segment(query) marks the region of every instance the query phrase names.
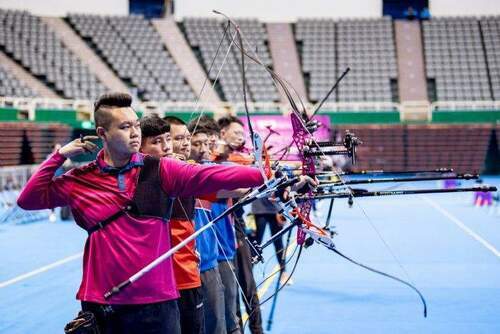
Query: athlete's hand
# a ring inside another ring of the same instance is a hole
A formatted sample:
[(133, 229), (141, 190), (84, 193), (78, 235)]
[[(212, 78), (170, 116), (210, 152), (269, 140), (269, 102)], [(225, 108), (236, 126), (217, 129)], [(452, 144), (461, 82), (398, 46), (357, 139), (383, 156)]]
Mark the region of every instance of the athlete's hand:
[[(316, 188), (318, 184), (318, 180), (316, 178), (312, 178), (309, 176), (304, 175), (300, 175), (299, 177), (299, 181), (292, 186), (285, 189), (280, 193), (275, 194), (283, 201), (288, 201), (289, 197), (291, 191), (293, 191), (301, 193), (305, 193)], [(274, 199), (270, 199), (271, 202)]]
[(318, 183), (318, 181), (315, 177), (314, 179), (309, 176), (305, 175), (301, 175), (300, 177), (299, 175), (299, 182), (298, 182), (292, 186), (292, 191), (301, 191), (313, 190), (317, 187)]
[(61, 148), (59, 149), (59, 153), (65, 157), (68, 158), (79, 155), (83, 153), (90, 153), (94, 152), (99, 148), (95, 143), (91, 142), (100, 138), (96, 136), (86, 136), (84, 137), (75, 139)]
[(228, 154), (229, 148), (229, 146), (227, 142), (221, 139), (220, 138), (217, 142), (215, 153), (219, 156)]

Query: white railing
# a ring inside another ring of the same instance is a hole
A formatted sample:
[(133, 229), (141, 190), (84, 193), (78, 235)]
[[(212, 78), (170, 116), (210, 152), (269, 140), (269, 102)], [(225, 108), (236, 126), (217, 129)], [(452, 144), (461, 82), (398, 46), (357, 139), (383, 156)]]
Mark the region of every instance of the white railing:
[(458, 110), (500, 110), (500, 101), (438, 101), (431, 104), (431, 111), (445, 110), (449, 111)]
[[(20, 110), (26, 113), (26, 119), (34, 120), (34, 112), (36, 108), (58, 109), (63, 110), (67, 109), (89, 114), (84, 118), (93, 120), (93, 102), (89, 100), (76, 100), (41, 98), (0, 97), (0, 107), (12, 107)], [(163, 102), (152, 101), (148, 102), (139, 102), (132, 105), (136, 110), (141, 111), (147, 114), (153, 113), (162, 114), (175, 111), (180, 112), (193, 113), (193, 111), (200, 111), (211, 112), (218, 115), (223, 114), (242, 112), (245, 108), (242, 102), (234, 103), (224, 102), (216, 104), (188, 102), (173, 102), (169, 101)], [(328, 102), (323, 105), (320, 111), (337, 112), (348, 111), (352, 112), (375, 111), (389, 111), (400, 112), (407, 103), (402, 104), (390, 102)], [(439, 101), (430, 104), (431, 111), (438, 110), (500, 110), (500, 101)], [(280, 112), (284, 114), (289, 114), (291, 108), (288, 104), (269, 102), (256, 102), (247, 104), (251, 112), (268, 111)], [(305, 106), (309, 113), (313, 111), (316, 106), (307, 102)]]
[(330, 102), (324, 104), (319, 112), (323, 110), (331, 112), (332, 111), (354, 111), (352, 112), (360, 111), (358, 112), (367, 111), (396, 111), (396, 112), (400, 110), (400, 104), (391, 102), (346, 102), (330, 103)]
[(222, 109), (228, 107), (224, 104), (216, 104), (200, 103), (196, 104), (195, 102), (173, 102), (169, 101), (159, 102), (151, 101), (149, 102), (144, 102), (135, 104), (134, 108), (139, 111), (143, 111), (145, 113), (159, 113), (159, 114), (171, 111), (191, 113), (195, 110), (202, 111), (207, 111), (216, 113)]
[[(60, 109), (62, 110), (67, 109), (92, 112), (93, 108), (93, 102), (89, 100), (72, 100), (62, 99), (38, 98), (0, 97), (0, 107), (12, 107), (24, 110), (33, 110), (37, 108)], [(146, 112), (155, 112), (182, 111), (191, 112), (195, 109), (215, 112), (226, 111), (240, 111), (244, 110), (244, 105), (242, 102), (234, 103), (224, 102), (216, 104), (188, 102), (176, 102), (166, 101), (162, 102), (156, 101), (151, 101), (147, 102), (140, 102), (133, 105), (136, 110), (140, 110)], [(384, 110), (398, 110), (400, 106), (396, 103), (384, 102), (354, 102), (330, 103), (324, 103), (322, 109), (330, 111), (345, 110), (350, 110), (354, 111), (361, 110), (369, 110), (373, 111)], [(250, 111), (282, 111), (286, 114), (290, 108), (287, 104), (270, 102), (250, 102), (248, 104)], [(310, 111), (315, 107), (313, 104), (305, 103), (306, 109)]]
[(59, 109), (69, 109), (76, 110), (85, 109), (89, 110), (89, 111), (93, 109), (93, 103), (88, 100), (71, 100), (65, 99), (43, 98), (30, 98), (8, 97), (0, 97), (0, 107), (12, 107), (22, 109), (38, 108)]

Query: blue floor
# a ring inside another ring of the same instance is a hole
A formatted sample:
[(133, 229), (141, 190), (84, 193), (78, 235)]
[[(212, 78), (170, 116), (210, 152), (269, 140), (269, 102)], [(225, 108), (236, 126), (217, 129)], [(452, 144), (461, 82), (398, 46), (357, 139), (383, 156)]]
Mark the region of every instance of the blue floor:
[[(495, 214), (488, 208), (477, 208), (471, 205), (472, 193), (356, 199), (353, 208), (348, 208), (345, 199), (335, 202), (333, 221), (339, 234), (336, 238), (337, 248), (352, 258), (370, 266), (412, 282), (425, 296), (428, 306), (428, 318), (423, 318), (421, 302), (414, 291), (398, 283), (355, 266), (319, 245), (314, 245), (304, 251), (294, 276), (294, 284), (285, 288), (279, 295), (272, 333), (500, 333), (500, 215)], [(81, 259), (78, 258), (23, 280), (0, 288), (0, 333), (62, 333), (64, 325), (76, 314), (79, 305), (75, 298), (81, 274)], [(81, 252), (87, 235), (72, 223), (62, 222), (41, 222), (22, 225), (0, 224), (0, 286), (6, 281)], [(321, 205), (316, 221), (321, 226), (324, 222), (328, 204), (326, 200)], [(408, 183), (400, 187), (435, 187), (436, 183)], [(263, 305), (264, 326), (269, 313), (271, 302)], [(263, 264), (255, 269), (257, 280), (261, 280)], [(500, 179), (489, 178), (486, 182), (500, 185)], [(274, 291), (274, 282), (266, 292), (266, 297)], [(478, 241), (477, 237), (489, 244), (490, 249)], [(267, 272), (271, 271), (274, 263), (266, 265)], [(265, 255), (272, 258), (271, 249)], [(457, 220), (464, 225), (459, 228)]]

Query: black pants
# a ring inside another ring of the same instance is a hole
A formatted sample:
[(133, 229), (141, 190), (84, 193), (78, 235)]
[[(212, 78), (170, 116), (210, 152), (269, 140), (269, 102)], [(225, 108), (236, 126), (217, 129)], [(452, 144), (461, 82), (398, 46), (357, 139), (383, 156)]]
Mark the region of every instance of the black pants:
[[(238, 281), (243, 291), (245, 308), (249, 316), (249, 327), (252, 334), (259, 334), (263, 333), (262, 322), (262, 318), (259, 303), (259, 299), (257, 293), (256, 284), (254, 279), (252, 270), (251, 253), (249, 246), (244, 239), (245, 236), (241, 218), (235, 220), (235, 224), (240, 224), (236, 228), (236, 233), (238, 244), (236, 264), (238, 276)], [(240, 313), (240, 309), (238, 306), (237, 310), (240, 321), (240, 326), (242, 326), (242, 318)]]
[[(265, 231), (266, 225), (269, 224), (272, 236), (282, 230), (282, 226), (277, 219), (276, 214), (255, 214), (256, 226), (256, 232), (255, 241), (259, 244), (261, 244)], [(285, 263), (282, 252), (284, 247), (282, 238), (277, 238), (273, 242), (278, 262), (283, 269), (285, 269), (284, 267)]]
[(202, 287), (180, 290), (180, 298), (178, 299), (178, 303), (180, 315), (180, 325), (182, 334), (204, 334), (205, 330), (204, 323), (204, 315), (203, 296)]
[(95, 315), (100, 332), (100, 334), (180, 334), (179, 312), (176, 300), (162, 302), (149, 304), (127, 305), (103, 305), (95, 303), (86, 302), (82, 302), (82, 310), (91, 312)]

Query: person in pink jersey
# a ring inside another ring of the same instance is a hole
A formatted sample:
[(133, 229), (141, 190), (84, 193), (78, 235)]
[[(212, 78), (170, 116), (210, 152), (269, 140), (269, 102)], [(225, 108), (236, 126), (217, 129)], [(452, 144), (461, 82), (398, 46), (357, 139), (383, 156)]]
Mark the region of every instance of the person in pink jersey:
[[(119, 283), (127, 279), (159, 256), (170, 249), (169, 209), (166, 205), (168, 198), (207, 195), (221, 190), (260, 186), (264, 180), (259, 170), (253, 167), (187, 164), (170, 158), (158, 159), (139, 153), (141, 145), (141, 130), (138, 118), (131, 106), (132, 99), (128, 94), (112, 93), (101, 96), (95, 103), (94, 114), (97, 136), (89, 136), (68, 143), (44, 161), (28, 182), (18, 198), (18, 204), (22, 209), (37, 210), (69, 205), (77, 224), (89, 233), (84, 250), (82, 281), (76, 297), (82, 301), (82, 310), (92, 312), (96, 317), (100, 333), (179, 333), (179, 314), (175, 300), (179, 297), (170, 259), (165, 261), (119, 293), (108, 299), (103, 298), (105, 293)], [(96, 151), (97, 147), (92, 141), (100, 138), (105, 146), (97, 155), (97, 159), (82, 167), (74, 169), (55, 178), (54, 173), (68, 158), (91, 151)]]

